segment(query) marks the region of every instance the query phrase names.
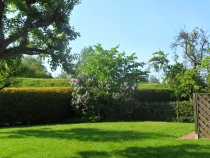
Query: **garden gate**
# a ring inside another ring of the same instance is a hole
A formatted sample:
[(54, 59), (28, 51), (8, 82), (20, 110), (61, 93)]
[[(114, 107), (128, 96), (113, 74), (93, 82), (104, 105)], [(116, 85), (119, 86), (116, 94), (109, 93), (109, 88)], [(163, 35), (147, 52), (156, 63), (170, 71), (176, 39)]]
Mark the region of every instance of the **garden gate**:
[(206, 138), (210, 139), (210, 93), (195, 93), (193, 97), (194, 103), (194, 109), (195, 127), (195, 137), (196, 139), (201, 138)]

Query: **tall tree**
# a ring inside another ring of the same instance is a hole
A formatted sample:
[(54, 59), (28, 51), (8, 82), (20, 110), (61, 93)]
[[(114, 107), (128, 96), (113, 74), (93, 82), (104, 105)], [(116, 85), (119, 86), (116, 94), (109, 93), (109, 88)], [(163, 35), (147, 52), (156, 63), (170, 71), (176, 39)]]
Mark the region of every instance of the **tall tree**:
[[(198, 84), (198, 81), (201, 85), (205, 82), (202, 81), (206, 81), (206, 83), (208, 82), (207, 78), (208, 78), (206, 74), (205, 73), (208, 73), (208, 69), (206, 72), (202, 70), (202, 66), (206, 65), (203, 62), (206, 57), (210, 56), (209, 40), (210, 34), (209, 35), (207, 31), (205, 31), (201, 28), (195, 27), (191, 32), (185, 31), (187, 30), (181, 29), (181, 30), (175, 38), (175, 41), (171, 44), (171, 48), (175, 50), (176, 51), (180, 49), (183, 51), (183, 55), (185, 63), (185, 66), (190, 69), (191, 69), (192, 73), (190, 74), (193, 76), (191, 76)], [(194, 91), (195, 86), (194, 86), (190, 84), (189, 86), (190, 88), (190, 93), (192, 94)]]
[(195, 69), (199, 66), (201, 65), (202, 61), (205, 57), (210, 55), (209, 48), (209, 36), (210, 36), (207, 32), (200, 28), (196, 27), (196, 28), (191, 31), (193, 32), (189, 32), (183, 29), (181, 29), (181, 30), (175, 38), (174, 37), (175, 41), (171, 44), (171, 48), (175, 50), (176, 52), (180, 48), (182, 52), (183, 50), (183, 56), (185, 60), (186, 64), (186, 66), (189, 66)]
[(0, 60), (14, 56), (22, 54), (35, 55), (39, 55), (46, 56), (50, 57), (50, 65), (54, 70), (58, 65), (62, 65), (64, 69), (67, 69), (73, 58), (73, 55), (70, 53), (69, 42), (76, 39), (79, 35), (69, 23), (70, 19), (70, 15), (75, 5), (79, 4), (81, 0), (0, 0)]
[[(159, 51), (154, 53), (154, 57), (150, 59), (151, 66), (157, 71), (163, 70), (164, 76), (164, 82), (174, 89), (177, 98), (180, 98), (182, 96), (189, 96), (189, 100), (192, 100), (192, 94), (195, 92), (199, 92), (206, 87), (209, 82), (209, 58), (210, 54), (209, 43), (209, 35), (203, 30), (197, 27), (191, 32), (182, 29), (175, 38), (175, 42), (171, 43), (171, 47), (175, 52), (175, 64), (169, 64), (169, 60), (167, 59), (167, 55), (163, 51)], [(177, 61), (178, 57), (177, 52), (181, 50), (184, 58), (183, 64)]]

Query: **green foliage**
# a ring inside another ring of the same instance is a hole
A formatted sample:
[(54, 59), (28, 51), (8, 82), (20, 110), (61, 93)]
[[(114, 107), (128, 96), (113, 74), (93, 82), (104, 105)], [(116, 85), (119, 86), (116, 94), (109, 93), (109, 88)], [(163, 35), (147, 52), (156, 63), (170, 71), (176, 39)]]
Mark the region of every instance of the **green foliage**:
[(210, 87), (210, 56), (206, 56), (202, 61), (201, 66), (202, 69), (201, 72), (203, 75), (208, 86)]
[(8, 125), (25, 124), (23, 125), (30, 124), (53, 123), (60, 121), (64, 119), (73, 117), (72, 109), (70, 103), (71, 97), (71, 89), (67, 88), (23, 88), (19, 89), (13, 88), (11, 89), (5, 89), (0, 92), (0, 125)]
[(196, 27), (190, 32), (184, 29), (181, 29), (177, 36), (174, 39), (176, 40), (171, 44), (171, 48), (175, 50), (176, 51), (179, 49), (181, 49), (183, 53), (184, 58), (184, 62), (186, 67), (195, 69), (200, 67), (205, 57), (210, 55), (209, 48), (209, 35), (208, 31), (205, 31), (201, 28)]
[(0, 1), (0, 59), (4, 59), (12, 56), (22, 54), (35, 55), (40, 55), (44, 57), (48, 56), (51, 64), (50, 65), (54, 70), (58, 65), (62, 65), (64, 69), (68, 69), (74, 57), (70, 52), (69, 41), (75, 40), (79, 35), (69, 23), (71, 13), (75, 5), (79, 4), (81, 0), (54, 0), (50, 1), (42, 0), (23, 0), (25, 1), (17, 0), (8, 0), (4, 1)]
[(13, 76), (17, 74), (19, 70), (20, 60), (21, 62), (21, 56), (15, 56), (17, 57), (3, 59), (1, 60), (0, 58), (0, 89), (2, 89), (9, 86), (13, 83), (14, 79)]
[(118, 53), (118, 46), (109, 50), (104, 50), (99, 43), (99, 45), (94, 46), (94, 50), (91, 50), (85, 58), (83, 58), (83, 62), (80, 62), (78, 66), (77, 73), (79, 75), (71, 76), (70, 82), (74, 89), (72, 101), (73, 106), (77, 109), (78, 113), (86, 118), (95, 120), (95, 118), (101, 120), (105, 120), (108, 113), (113, 112), (114, 107), (117, 103), (119, 107), (122, 103), (126, 105), (133, 100), (134, 93), (136, 89), (135, 85), (138, 81), (141, 76), (139, 76), (147, 73), (142, 71), (138, 68), (144, 66), (144, 63), (139, 63), (135, 61), (135, 53), (129, 56), (125, 56), (125, 53)]
[(184, 101), (182, 102), (178, 102), (174, 103), (176, 102), (172, 103), (175, 105), (176, 103), (175, 109), (177, 117), (176, 118), (177, 122), (192, 122), (193, 124), (194, 120), (194, 109), (193, 102)]
[(17, 76), (16, 74), (17, 77), (32, 78), (52, 78), (52, 75), (48, 72), (47, 72), (46, 68), (43, 64), (41, 58), (31, 57), (32, 56), (27, 56), (23, 58), (21, 63), (20, 70), (20, 71)]
[(123, 82), (128, 82), (132, 81), (135, 82), (137, 81), (133, 79), (136, 77), (140, 78), (141, 75), (144, 75), (148, 72), (143, 72), (138, 68), (143, 67), (144, 63), (142, 62), (138, 62), (134, 61), (137, 59), (134, 52), (133, 54), (129, 56), (125, 56), (125, 52), (121, 53), (117, 50), (119, 46), (117, 46), (113, 48), (110, 49), (112, 50), (104, 50), (100, 44), (99, 44), (94, 47), (94, 51), (89, 52), (89, 55), (83, 59), (84, 61), (78, 66), (79, 68), (78, 73), (86, 73), (90, 75), (91, 76), (95, 76), (99, 82), (105, 82), (103, 81), (110, 82), (115, 82), (115, 84), (120, 84)]
[(164, 71), (169, 68), (168, 67), (169, 60), (167, 58), (168, 54), (166, 54), (162, 51), (158, 51), (158, 52), (153, 53), (153, 57), (149, 60), (149, 62), (151, 65), (149, 66), (153, 67), (156, 72), (158, 72), (162, 70)]
[(182, 91), (181, 97), (185, 97), (187, 96), (191, 97), (188, 99), (192, 100), (192, 95), (194, 91), (194, 93), (197, 92), (201, 92), (201, 89), (205, 86), (202, 79), (201, 80), (201, 76), (198, 74), (196, 69), (186, 69), (184, 73), (182, 74), (178, 74), (176, 75), (176, 79), (179, 80), (179, 84), (180, 83), (175, 90), (175, 93), (181, 93)]
[[(157, 71), (163, 71), (164, 77), (163, 81), (171, 88), (175, 91), (175, 95), (179, 101), (181, 97), (189, 96), (189, 100), (192, 100), (192, 94), (196, 92), (202, 92), (202, 89), (206, 89), (209, 85), (209, 60), (208, 58), (210, 54), (209, 47), (209, 35), (205, 31), (201, 29), (196, 27), (191, 33), (183, 29), (181, 30), (175, 38), (175, 41), (171, 44), (171, 48), (175, 50), (174, 57), (175, 64), (169, 64), (169, 60), (167, 58), (168, 54), (166, 54), (162, 51), (160, 51), (153, 53), (154, 57), (149, 60), (151, 66)], [(178, 56), (176, 53), (178, 49), (183, 51), (184, 60), (182, 63), (178, 61)]]
[(174, 91), (174, 95), (176, 96), (177, 100), (179, 100), (183, 97), (186, 98), (184, 97), (188, 96), (189, 100), (192, 100), (192, 96), (193, 92), (200, 92), (203, 87), (204, 89), (205, 85), (205, 84), (200, 75), (197, 68), (191, 69), (187, 68), (182, 64), (184, 63), (180, 63), (177, 61), (178, 57), (175, 53), (175, 55), (174, 61), (175, 59), (175, 64), (171, 65), (168, 63), (167, 54), (166, 54), (162, 51), (161, 51), (153, 53), (154, 57), (149, 60), (151, 68), (152, 67), (158, 71), (162, 70), (164, 74), (163, 83), (167, 85), (169, 87)]

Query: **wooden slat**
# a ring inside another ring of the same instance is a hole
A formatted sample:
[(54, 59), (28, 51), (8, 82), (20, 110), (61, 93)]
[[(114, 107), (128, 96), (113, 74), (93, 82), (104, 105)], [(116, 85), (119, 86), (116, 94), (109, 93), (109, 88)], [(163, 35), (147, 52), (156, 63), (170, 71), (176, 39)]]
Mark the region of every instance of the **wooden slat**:
[(199, 105), (198, 108), (198, 112), (203, 113), (201, 114), (206, 114), (204, 113), (209, 114), (209, 112), (210, 110), (205, 107)]
[(195, 93), (193, 94), (194, 106), (194, 115), (195, 129), (195, 135), (198, 137), (196, 138), (197, 140), (199, 135), (198, 132), (198, 116), (197, 118), (198, 114), (197, 100), (197, 94)]
[(207, 113), (201, 109), (200, 108), (198, 115), (199, 118), (201, 115), (205, 118), (206, 121), (210, 121), (210, 117), (208, 113)]
[(193, 95), (194, 105), (194, 109), (195, 127), (195, 133), (197, 133), (199, 138), (209, 138), (210, 140), (210, 92), (209, 94), (205, 93), (199, 94), (200, 93), (196, 93), (194, 94)]
[(206, 131), (201, 128), (200, 130), (199, 128), (200, 132), (200, 137), (201, 137), (205, 138), (210, 137), (210, 136)]
[[(202, 103), (202, 105), (208, 108), (210, 107), (209, 102), (205, 99), (201, 99), (197, 101), (200, 103)], [(200, 95), (199, 97), (201, 97)]]
[(200, 128), (199, 131), (200, 131), (200, 135), (206, 136), (210, 136), (210, 134), (202, 128)]

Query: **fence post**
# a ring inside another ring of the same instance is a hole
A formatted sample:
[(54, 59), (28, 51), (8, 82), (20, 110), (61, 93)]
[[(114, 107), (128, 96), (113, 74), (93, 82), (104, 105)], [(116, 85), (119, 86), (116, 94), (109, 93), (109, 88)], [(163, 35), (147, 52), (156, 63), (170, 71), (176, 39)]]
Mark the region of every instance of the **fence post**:
[(199, 138), (198, 133), (198, 109), (197, 105), (198, 107), (197, 102), (197, 95), (199, 94), (195, 93), (193, 94), (194, 108), (194, 115), (195, 129), (195, 139), (198, 139)]

